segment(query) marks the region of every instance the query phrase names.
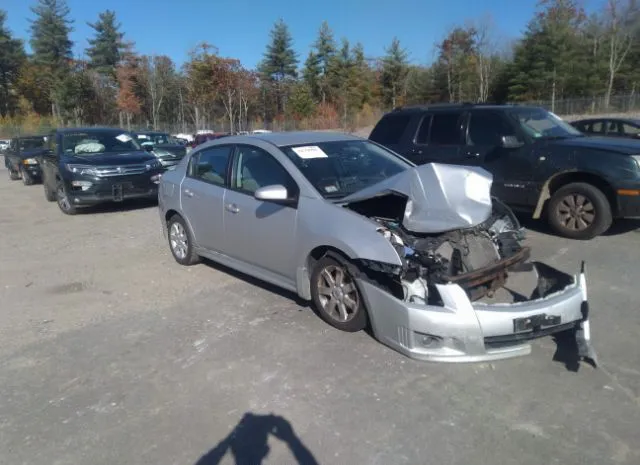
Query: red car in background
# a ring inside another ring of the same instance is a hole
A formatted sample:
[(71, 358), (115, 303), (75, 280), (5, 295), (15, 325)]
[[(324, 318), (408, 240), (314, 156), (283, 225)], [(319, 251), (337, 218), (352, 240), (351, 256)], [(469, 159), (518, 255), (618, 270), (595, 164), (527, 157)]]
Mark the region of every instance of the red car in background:
[(207, 141), (212, 140), (218, 139), (229, 135), (228, 133), (215, 133), (202, 133), (194, 135), (194, 140), (189, 145), (192, 149)]

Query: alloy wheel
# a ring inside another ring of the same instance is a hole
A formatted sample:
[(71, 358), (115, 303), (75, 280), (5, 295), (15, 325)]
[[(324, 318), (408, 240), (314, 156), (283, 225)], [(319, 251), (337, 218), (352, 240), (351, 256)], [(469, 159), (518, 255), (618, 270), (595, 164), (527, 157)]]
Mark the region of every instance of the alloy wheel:
[(188, 250), (188, 239), (187, 234), (183, 226), (178, 222), (172, 222), (169, 233), (170, 245), (171, 249), (174, 254), (178, 259), (183, 260), (187, 256)]
[(70, 211), (72, 206), (64, 188), (61, 184), (57, 189), (56, 194), (59, 207), (64, 211)]
[(358, 291), (354, 281), (348, 274), (345, 269), (339, 266), (331, 265), (324, 268), (318, 276), (317, 288), (319, 300), (325, 313), (333, 319), (343, 323), (349, 321), (355, 317), (360, 304)]
[(560, 221), (564, 227), (571, 230), (580, 231), (584, 230), (591, 226), (595, 220), (596, 212), (594, 205), (586, 196), (579, 194), (570, 194), (563, 198), (559, 203), (557, 209), (557, 214)]

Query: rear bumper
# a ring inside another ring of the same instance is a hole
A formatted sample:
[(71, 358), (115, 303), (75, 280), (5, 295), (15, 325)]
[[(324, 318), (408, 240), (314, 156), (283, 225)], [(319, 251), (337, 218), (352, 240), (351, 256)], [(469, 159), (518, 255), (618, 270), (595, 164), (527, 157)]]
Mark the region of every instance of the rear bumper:
[[(458, 284), (436, 285), (443, 305), (422, 305), (402, 301), (368, 282), (357, 280), (368, 308), (374, 334), (378, 340), (413, 359), (440, 362), (478, 362), (510, 358), (528, 354), (531, 350), (528, 340), (568, 330), (577, 329), (578, 347), (583, 348), (584, 356), (591, 354), (586, 286), (584, 270), (574, 278), (544, 264), (536, 264), (539, 288), (543, 297), (511, 304), (486, 304), (470, 301), (465, 292)], [(550, 285), (551, 281), (563, 284), (560, 289)]]

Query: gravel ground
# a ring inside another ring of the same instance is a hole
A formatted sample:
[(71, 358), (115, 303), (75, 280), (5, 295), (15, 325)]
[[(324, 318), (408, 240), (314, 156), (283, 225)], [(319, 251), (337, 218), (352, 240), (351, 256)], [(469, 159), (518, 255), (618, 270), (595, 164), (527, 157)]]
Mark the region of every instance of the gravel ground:
[(44, 199), (42, 188), (8, 181), (6, 170), (0, 169), (0, 259), (0, 464), (178, 464), (257, 463), (266, 454), (266, 463), (375, 464), (636, 464), (640, 463), (640, 347), (640, 315), (637, 289), (640, 236), (635, 222), (618, 223), (610, 234), (586, 243), (551, 237), (541, 225), (532, 222), (528, 240), (536, 257), (573, 273), (586, 258), (593, 314), (592, 333), (602, 366), (596, 369), (563, 361), (563, 353), (550, 338), (536, 341), (531, 356), (489, 364), (451, 365), (414, 362), (383, 346), (364, 333), (346, 334), (326, 326), (307, 306), (290, 295), (208, 262), (186, 269), (175, 264), (161, 235), (157, 210), (153, 205), (135, 204), (100, 209), (68, 218)]

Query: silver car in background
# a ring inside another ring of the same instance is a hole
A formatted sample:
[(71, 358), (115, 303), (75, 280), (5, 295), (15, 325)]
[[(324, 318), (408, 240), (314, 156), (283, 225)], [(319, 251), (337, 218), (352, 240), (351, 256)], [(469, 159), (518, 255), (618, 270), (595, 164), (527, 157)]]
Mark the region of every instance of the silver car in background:
[(379, 341), (410, 357), (421, 360), (463, 362), (495, 360), (528, 354), (531, 339), (567, 330), (576, 339), (580, 354), (596, 363), (590, 340), (586, 281), (583, 267), (574, 277), (544, 264), (529, 261), (529, 249), (523, 245), (523, 231), (511, 210), (490, 195), (492, 178), (480, 168), (435, 164), (416, 166), (398, 155), (370, 141), (341, 133), (311, 132), (233, 136), (203, 144), (184, 158), (174, 170), (163, 175), (158, 193), (162, 228), (176, 262), (191, 266), (202, 256), (295, 293), (312, 302), (319, 315), (329, 324), (344, 331), (359, 331), (369, 326)]

